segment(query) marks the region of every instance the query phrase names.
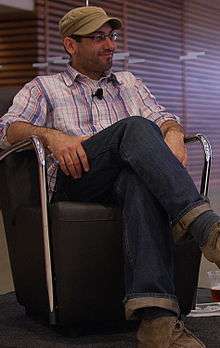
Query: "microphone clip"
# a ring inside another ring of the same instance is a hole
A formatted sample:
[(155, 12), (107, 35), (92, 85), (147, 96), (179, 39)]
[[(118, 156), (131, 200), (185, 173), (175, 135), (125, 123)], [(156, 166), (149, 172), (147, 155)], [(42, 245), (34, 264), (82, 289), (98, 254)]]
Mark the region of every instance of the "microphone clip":
[(94, 94), (92, 94), (92, 98), (96, 97), (100, 100), (104, 99), (103, 98), (103, 89), (102, 88), (98, 88)]

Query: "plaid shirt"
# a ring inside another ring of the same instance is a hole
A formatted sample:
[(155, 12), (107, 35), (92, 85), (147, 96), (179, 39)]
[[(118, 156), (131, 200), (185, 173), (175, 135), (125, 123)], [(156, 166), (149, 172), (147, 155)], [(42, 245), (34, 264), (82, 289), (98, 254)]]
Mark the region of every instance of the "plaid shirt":
[[(8, 111), (0, 120), (0, 146), (5, 147), (9, 145), (6, 136), (7, 129), (12, 122), (18, 121), (29, 122), (35, 125), (57, 129), (62, 131), (70, 135), (92, 135), (100, 131), (118, 121), (124, 118), (132, 116), (141, 116), (153, 121), (159, 126), (164, 122), (168, 120), (175, 120), (179, 122), (178, 117), (166, 112), (164, 107), (158, 104), (154, 97), (143, 83), (130, 72), (124, 72), (110, 73), (98, 81), (92, 80), (85, 76), (79, 73), (69, 65), (65, 71), (54, 75), (37, 77), (23, 87), (15, 97), (13, 104)], [(55, 186), (57, 168), (58, 164), (50, 154), (47, 159), (47, 166), (50, 198)], [(103, 92), (103, 98), (99, 100), (94, 94), (98, 88), (102, 88)]]

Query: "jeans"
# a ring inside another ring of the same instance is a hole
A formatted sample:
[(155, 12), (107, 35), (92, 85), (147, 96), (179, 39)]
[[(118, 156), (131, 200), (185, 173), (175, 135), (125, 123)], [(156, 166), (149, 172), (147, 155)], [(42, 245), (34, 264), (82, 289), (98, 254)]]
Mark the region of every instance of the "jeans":
[(165, 143), (159, 128), (152, 122), (139, 116), (134, 116), (123, 119), (86, 140), (83, 145), (90, 163), (90, 171), (83, 174), (80, 179), (74, 179), (60, 171), (59, 169), (53, 201), (68, 200), (86, 202), (97, 202), (105, 204), (116, 204), (121, 207), (123, 219), (123, 234), (125, 269), (125, 289), (126, 293), (125, 300), (127, 317), (131, 317), (135, 310), (144, 307), (153, 306), (165, 308), (178, 313), (178, 303), (175, 295), (173, 254), (174, 244), (171, 233), (171, 228), (183, 215), (194, 207), (203, 203), (204, 199), (198, 192), (192, 180), (187, 171), (173, 154)]

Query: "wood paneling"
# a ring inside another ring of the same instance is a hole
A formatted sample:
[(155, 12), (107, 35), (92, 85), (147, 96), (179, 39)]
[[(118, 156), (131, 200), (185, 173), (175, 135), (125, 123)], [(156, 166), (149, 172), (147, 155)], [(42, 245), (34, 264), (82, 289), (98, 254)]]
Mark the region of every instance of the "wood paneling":
[(0, 28), (0, 66), (1, 64), (0, 73), (0, 86), (22, 85), (27, 82), (35, 76), (37, 72), (37, 70), (33, 68), (32, 64), (37, 60), (38, 50), (38, 45), (37, 41), (38, 29), (37, 27), (38, 23), (37, 18), (35, 13), (20, 12), (15, 18), (15, 14), (7, 16), (1, 17)]

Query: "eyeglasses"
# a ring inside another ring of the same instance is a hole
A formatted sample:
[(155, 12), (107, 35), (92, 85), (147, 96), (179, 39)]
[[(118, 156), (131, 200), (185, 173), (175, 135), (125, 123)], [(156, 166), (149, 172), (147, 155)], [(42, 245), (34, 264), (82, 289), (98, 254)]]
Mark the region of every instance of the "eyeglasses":
[[(109, 34), (102, 33), (98, 33), (86, 36), (79, 36), (82, 38), (89, 38), (96, 42), (102, 42), (106, 40), (108, 38), (112, 41), (116, 41), (118, 40), (120, 36), (118, 32), (117, 32), (114, 31)], [(75, 39), (76, 39), (76, 36), (72, 35), (70, 36)]]

